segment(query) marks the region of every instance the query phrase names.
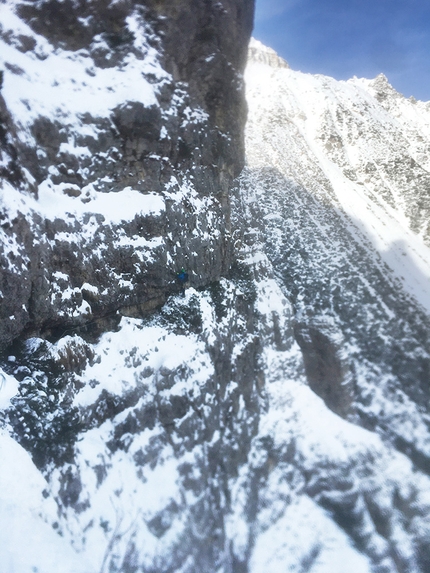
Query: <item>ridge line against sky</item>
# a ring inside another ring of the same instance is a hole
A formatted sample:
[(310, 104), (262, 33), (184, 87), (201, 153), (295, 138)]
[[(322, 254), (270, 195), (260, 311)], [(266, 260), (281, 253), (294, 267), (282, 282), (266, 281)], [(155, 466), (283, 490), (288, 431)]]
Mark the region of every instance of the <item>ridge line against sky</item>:
[(371, 79), (383, 72), (395, 89), (407, 97), (412, 96), (419, 100), (430, 101), (430, 0), (256, 0), (254, 37), (277, 51), (290, 65), (293, 69), (314, 74), (328, 75), (340, 80), (345, 80), (355, 76)]

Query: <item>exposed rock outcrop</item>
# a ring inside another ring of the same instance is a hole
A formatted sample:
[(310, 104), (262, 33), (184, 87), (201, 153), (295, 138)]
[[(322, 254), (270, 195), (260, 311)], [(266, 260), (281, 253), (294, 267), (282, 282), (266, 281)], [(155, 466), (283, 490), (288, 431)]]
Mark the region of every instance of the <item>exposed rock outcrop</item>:
[(332, 320), (316, 319), (306, 322), (296, 322), (294, 329), (296, 339), (303, 353), (304, 365), (309, 385), (314, 392), (322, 398), (328, 407), (339, 415), (345, 417), (351, 413), (351, 408), (354, 398), (354, 383), (347, 353), (344, 348), (345, 342), (341, 332), (337, 330)]
[(289, 64), (281, 57), (277, 53), (276, 51), (269, 47), (264, 45), (259, 41), (252, 37), (249, 44), (248, 53), (248, 57), (249, 61), (256, 63), (261, 63), (272, 67), (273, 68), (289, 68)]

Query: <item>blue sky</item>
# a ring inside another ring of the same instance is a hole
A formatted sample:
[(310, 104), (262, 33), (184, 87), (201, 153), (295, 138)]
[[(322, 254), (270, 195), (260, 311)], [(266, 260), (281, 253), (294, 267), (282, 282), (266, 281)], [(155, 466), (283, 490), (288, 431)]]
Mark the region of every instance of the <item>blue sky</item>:
[(340, 79), (347, 79), (353, 76), (372, 78), (383, 72), (396, 89), (408, 97), (412, 95), (418, 99), (430, 102), (430, 0), (256, 0), (256, 14), (253, 36), (276, 50), (293, 68), (304, 72), (325, 74)]

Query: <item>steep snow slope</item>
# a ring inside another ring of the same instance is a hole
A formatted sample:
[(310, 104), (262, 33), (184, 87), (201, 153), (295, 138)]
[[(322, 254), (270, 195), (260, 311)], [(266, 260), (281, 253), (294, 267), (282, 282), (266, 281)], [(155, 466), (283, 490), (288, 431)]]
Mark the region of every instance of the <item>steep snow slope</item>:
[(394, 270), (406, 289), (413, 294), (426, 310), (430, 312), (430, 173), (429, 131), (430, 121), (430, 104), (404, 98), (391, 87), (382, 75), (372, 81), (354, 79), (342, 83), (328, 77), (305, 74), (281, 67), (272, 67), (256, 61), (248, 69), (246, 80), (250, 107), (248, 134), (248, 163), (254, 167), (273, 166), (294, 182), (303, 186), (321, 201), (330, 201), (334, 208), (339, 208), (348, 215), (361, 231), (356, 238), (363, 234), (370, 240), (385, 262)]

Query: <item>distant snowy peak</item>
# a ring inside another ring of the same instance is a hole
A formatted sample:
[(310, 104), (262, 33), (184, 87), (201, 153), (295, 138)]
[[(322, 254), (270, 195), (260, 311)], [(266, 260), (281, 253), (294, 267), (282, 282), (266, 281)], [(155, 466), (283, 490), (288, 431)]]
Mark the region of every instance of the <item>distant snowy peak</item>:
[(288, 68), (290, 67), (288, 63), (276, 53), (276, 51), (266, 46), (262, 43), (254, 38), (251, 38), (249, 45), (248, 52), (248, 61), (265, 64), (274, 68)]
[[(369, 91), (380, 103), (390, 97), (398, 99), (405, 97), (401, 93), (397, 92), (394, 87), (390, 84), (388, 79), (385, 75), (381, 73), (372, 80), (360, 80), (364, 86), (367, 83), (370, 89)], [(358, 78), (353, 78), (352, 82), (353, 81)]]
[(430, 109), (430, 102), (421, 102), (412, 96), (407, 98), (393, 87), (386, 76), (382, 73), (371, 80), (354, 77), (349, 81), (363, 87), (381, 103), (385, 102), (387, 99), (396, 100), (406, 100), (413, 104), (424, 104), (427, 109)]

